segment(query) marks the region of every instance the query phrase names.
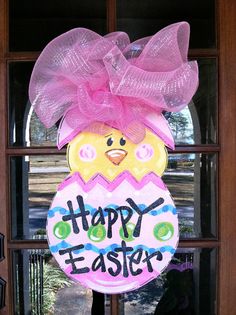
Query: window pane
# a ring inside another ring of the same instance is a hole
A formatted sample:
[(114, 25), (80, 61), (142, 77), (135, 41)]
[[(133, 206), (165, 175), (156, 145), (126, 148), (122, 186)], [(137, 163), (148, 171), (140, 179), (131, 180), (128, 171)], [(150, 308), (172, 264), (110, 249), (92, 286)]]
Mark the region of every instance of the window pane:
[[(178, 113), (166, 113), (165, 115), (171, 128), (176, 144), (213, 144), (217, 142), (217, 77), (216, 60), (213, 58), (210, 59), (202, 58), (198, 60), (199, 66), (199, 87), (192, 101), (187, 108)], [(13, 62), (9, 64), (9, 144), (15, 146), (56, 146), (57, 130), (56, 126), (46, 130), (35, 114), (28, 99), (28, 86), (33, 66), (33, 62)]]
[(190, 48), (211, 48), (216, 47), (215, 20), (215, 0), (162, 0), (158, 1), (154, 0), (128, 0), (130, 1), (122, 0), (117, 0), (117, 18), (118, 16), (117, 27), (118, 30), (127, 32), (133, 40), (154, 34), (162, 28), (172, 23), (183, 21), (186, 21), (190, 23), (191, 29)]
[(180, 236), (182, 238), (205, 238), (216, 237), (217, 232), (216, 217), (217, 213), (216, 206), (216, 194), (217, 172), (217, 156), (214, 154), (170, 154), (167, 168), (163, 180), (169, 189), (177, 208), (179, 222)]
[(80, 315), (97, 314), (94, 309), (99, 310), (99, 314), (109, 314), (109, 302), (108, 297), (104, 297), (104, 295), (83, 287), (79, 283), (75, 283), (71, 280), (59, 269), (51, 255), (49, 250), (35, 249), (31, 249), (27, 250), (13, 250), (13, 261), (14, 305), (14, 314), (18, 315), (27, 314), (41, 315), (42, 314), (52, 314), (63, 315), (67, 314)]
[(49, 129), (46, 129), (37, 117), (29, 101), (28, 92), (28, 87), (31, 74), (34, 64), (33, 62), (13, 62), (9, 64), (9, 141), (10, 145), (17, 146), (56, 146), (57, 130), (56, 125)]
[(11, 158), (11, 196), (12, 218), (12, 239), (39, 239), (46, 238), (46, 223), (47, 213), (53, 198), (56, 193), (57, 187), (69, 173), (65, 156), (61, 155), (51, 155), (47, 156), (19, 156)]
[(10, 0), (9, 12), (10, 16), (9, 20), (10, 40), (10, 51), (40, 51), (45, 47), (47, 43), (57, 36), (73, 28), (82, 27), (88, 28), (102, 34), (106, 34), (106, 1), (104, 0), (97, 1), (91, 0), (83, 0), (77, 1), (69, 0), (65, 1), (61, 0), (46, 0), (38, 1), (24, 0), (20, 1), (16, 0)]
[[(168, 166), (163, 179), (168, 187), (176, 205), (179, 217), (180, 236), (183, 238), (203, 238), (216, 237), (217, 232), (216, 225), (216, 206), (217, 158), (215, 154), (170, 154)], [(11, 195), (12, 217), (12, 239), (32, 239), (46, 238), (45, 230), (47, 213), (58, 186), (69, 173), (65, 156), (61, 155), (52, 155), (48, 156), (19, 156), (11, 158)]]
[(144, 315), (175, 314), (181, 315), (185, 314), (191, 315), (195, 314), (208, 315), (214, 315), (216, 307), (216, 281), (217, 259), (217, 250), (205, 248), (203, 249), (179, 249), (170, 264), (161, 276), (146, 285), (138, 290), (121, 295), (120, 304), (120, 315)]
[(187, 107), (180, 112), (174, 113), (165, 113), (165, 116), (169, 123), (176, 145), (187, 144), (193, 144), (197, 145), (202, 144), (215, 144), (217, 141), (217, 78), (216, 59), (208, 59), (202, 58), (198, 60), (199, 70), (199, 87), (188, 107)]

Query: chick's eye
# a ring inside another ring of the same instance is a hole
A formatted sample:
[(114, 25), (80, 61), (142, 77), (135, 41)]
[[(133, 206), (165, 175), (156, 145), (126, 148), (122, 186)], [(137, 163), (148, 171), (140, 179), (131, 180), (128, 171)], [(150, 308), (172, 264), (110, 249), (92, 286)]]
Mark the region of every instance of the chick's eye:
[(107, 143), (108, 146), (111, 146), (112, 145), (114, 141), (113, 142), (113, 138), (109, 137), (111, 138), (108, 138)]
[(120, 145), (123, 146), (127, 143), (126, 142), (125, 138), (122, 137), (120, 140)]

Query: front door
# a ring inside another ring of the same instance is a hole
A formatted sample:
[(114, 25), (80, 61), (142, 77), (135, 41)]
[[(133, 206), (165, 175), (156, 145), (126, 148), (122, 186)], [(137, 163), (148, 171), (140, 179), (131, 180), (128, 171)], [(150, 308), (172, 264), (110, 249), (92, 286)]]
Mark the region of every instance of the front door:
[[(235, 301), (236, 289), (236, 252), (235, 241), (236, 167), (236, 83), (236, 2), (232, 0), (147, 0), (102, 0), (60, 1), (50, 0), (37, 2), (28, 0), (0, 0), (0, 156), (1, 181), (0, 201), (0, 314), (38, 315), (45, 314), (111, 314), (115, 315), (160, 314), (236, 315)], [(28, 86), (31, 72), (35, 61), (46, 44), (57, 35), (76, 27), (87, 27), (103, 35), (116, 30), (127, 32), (133, 40), (153, 34), (165, 26), (178, 21), (189, 21), (191, 28), (189, 59), (198, 59), (200, 87), (188, 107), (178, 114), (166, 114), (176, 142), (176, 150), (169, 152), (169, 162), (163, 179), (174, 197), (179, 217), (180, 239), (179, 247), (170, 265), (163, 275), (136, 291), (120, 295), (105, 295), (85, 289), (65, 277), (50, 254), (45, 233), (47, 212), (58, 185), (68, 173), (64, 149), (59, 152), (56, 147), (56, 125), (47, 131), (36, 118), (28, 99)]]

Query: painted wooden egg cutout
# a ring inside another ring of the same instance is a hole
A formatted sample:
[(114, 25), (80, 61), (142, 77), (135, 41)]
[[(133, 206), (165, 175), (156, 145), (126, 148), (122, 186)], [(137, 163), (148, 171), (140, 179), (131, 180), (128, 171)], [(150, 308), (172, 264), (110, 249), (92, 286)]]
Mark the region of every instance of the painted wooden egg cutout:
[(176, 249), (179, 237), (178, 228), (178, 220), (175, 206), (168, 190), (160, 177), (164, 172), (167, 161), (167, 154), (164, 143), (152, 130), (146, 128), (146, 135), (141, 143), (135, 144), (128, 139), (118, 129), (110, 128), (109, 134), (101, 135), (89, 132), (81, 132), (69, 143), (67, 151), (67, 159), (71, 172), (70, 176), (61, 183), (48, 213), (47, 230), (49, 245), (52, 253), (62, 269), (69, 277), (94, 290), (105, 293), (119, 293), (137, 289), (158, 276), (168, 265)]
[(69, 277), (94, 290), (105, 293), (119, 293), (137, 289), (158, 276), (166, 268), (176, 249), (179, 237), (177, 212), (169, 192), (161, 178), (167, 164), (167, 154), (165, 145), (173, 149), (174, 143), (167, 121), (162, 115), (162, 111), (177, 112), (188, 105), (198, 86), (198, 67), (196, 61), (188, 61), (187, 56), (190, 31), (188, 23), (180, 22), (166, 27), (152, 36), (131, 43), (127, 34), (123, 32), (114, 32), (103, 36), (84, 28), (76, 28), (57, 37), (46, 46), (36, 62), (31, 77), (29, 89), (29, 98), (41, 122), (49, 129), (61, 119), (58, 134), (58, 149), (68, 143), (67, 158), (71, 173), (61, 184), (48, 212), (47, 231), (50, 249), (61, 268)]

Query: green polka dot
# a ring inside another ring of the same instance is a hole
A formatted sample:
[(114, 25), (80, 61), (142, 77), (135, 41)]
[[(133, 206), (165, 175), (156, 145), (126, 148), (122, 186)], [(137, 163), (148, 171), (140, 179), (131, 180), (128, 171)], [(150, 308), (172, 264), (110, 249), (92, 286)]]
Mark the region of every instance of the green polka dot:
[(131, 223), (126, 224), (127, 232), (128, 232), (128, 236), (127, 239), (124, 235), (124, 232), (122, 226), (119, 231), (120, 237), (124, 240), (130, 242), (128, 241), (132, 241), (134, 240), (133, 233), (133, 232), (135, 228), (135, 224), (134, 224), (130, 222)]
[(59, 222), (54, 225), (53, 232), (56, 237), (60, 239), (65, 239), (69, 236), (71, 232), (71, 228), (69, 223), (65, 222), (61, 222), (63, 221)]
[(104, 226), (100, 224), (96, 226), (91, 226), (88, 231), (88, 236), (91, 241), (96, 242), (100, 242), (104, 240), (106, 236), (106, 230)]
[(155, 225), (153, 232), (154, 235), (157, 240), (162, 241), (166, 241), (172, 238), (174, 233), (174, 228), (172, 224), (168, 222), (162, 222)]

